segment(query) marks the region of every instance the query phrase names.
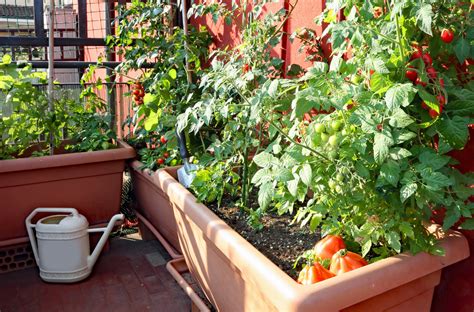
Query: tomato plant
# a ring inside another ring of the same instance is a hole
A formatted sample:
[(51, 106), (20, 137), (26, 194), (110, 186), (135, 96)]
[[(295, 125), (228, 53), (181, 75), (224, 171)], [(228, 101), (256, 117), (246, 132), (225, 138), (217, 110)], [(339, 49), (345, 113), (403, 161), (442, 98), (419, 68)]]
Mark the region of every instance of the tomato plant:
[[(242, 20), (240, 32), (242, 45), (233, 50), (224, 49), (214, 51), (211, 57), (211, 66), (202, 77), (200, 85), (202, 92), (201, 99), (178, 117), (178, 131), (185, 129), (196, 135), (201, 132), (207, 153), (200, 158), (199, 165), (203, 168), (202, 172), (198, 172), (192, 186), (199, 199), (209, 201), (220, 200), (225, 190), (232, 186), (241, 193), (240, 206), (249, 213), (249, 222), (258, 227), (258, 215), (262, 212), (249, 207), (249, 195), (252, 187), (251, 180), (256, 168), (252, 164), (252, 156), (273, 136), (261, 117), (272, 110), (272, 102), (265, 102), (260, 99), (261, 88), (270, 89), (276, 94), (278, 86), (270, 83), (269, 77), (281, 77), (283, 60), (272, 55), (271, 51), (279, 43), (282, 32), (282, 24), (285, 17), (285, 11), (281, 10), (275, 13), (264, 13), (263, 7), (268, 1), (254, 1), (255, 6), (227, 6), (223, 3), (218, 6), (210, 6), (203, 4), (194, 5), (190, 12), (196, 14), (212, 14), (215, 18), (222, 17), (230, 24), (238, 15)], [(212, 175), (214, 183), (209, 184), (205, 183)], [(221, 190), (214, 190), (216, 182), (221, 186)], [(224, 176), (217, 176), (220, 172)], [(235, 176), (240, 176), (236, 181)], [(207, 133), (203, 134), (205, 128)]]
[[(75, 143), (64, 147), (68, 150), (77, 151), (88, 151), (106, 149), (113, 147), (112, 141), (116, 138), (115, 131), (110, 127), (111, 117), (107, 112), (103, 103), (87, 97), (80, 99), (67, 92), (56, 87), (54, 91), (54, 108), (51, 112), (48, 108), (48, 94), (43, 90), (47, 83), (45, 72), (35, 72), (30, 65), (18, 66), (12, 63), (10, 55), (4, 55), (0, 63), (0, 74), (1, 78), (0, 91), (4, 99), (0, 105), (0, 159), (29, 156), (29, 153), (23, 154), (34, 146), (35, 151), (32, 156), (50, 155), (50, 147), (55, 148), (61, 145), (64, 138), (70, 139)], [(45, 142), (52, 137), (53, 141)]]
[[(172, 1), (142, 1), (134, 0), (129, 4), (119, 7), (119, 15), (115, 21), (117, 29), (116, 34), (106, 37), (109, 48), (114, 49), (119, 56), (123, 58), (123, 62), (114, 71), (115, 77), (123, 77), (128, 80), (132, 88), (130, 94), (133, 101), (133, 114), (127, 118), (123, 126), (127, 134), (125, 138), (128, 142), (137, 148), (141, 160), (147, 168), (155, 169), (159, 166), (176, 164), (180, 161), (175, 152), (171, 153), (171, 157), (163, 157), (164, 152), (177, 150), (177, 143), (174, 133), (177, 116), (182, 113), (201, 97), (197, 85), (203, 72), (202, 63), (206, 61), (211, 38), (205, 28), (195, 28), (190, 25), (187, 37), (181, 28), (174, 25), (174, 20), (178, 11)], [(193, 146), (200, 145), (198, 140), (190, 137)], [(161, 158), (165, 159), (163, 163), (156, 161)], [(137, 78), (128, 76), (138, 74)], [(149, 149), (155, 151), (146, 151), (141, 149)]]
[[(447, 230), (462, 218), (468, 218), (459, 226), (466, 229), (473, 228), (472, 215), (474, 205), (467, 201), (474, 191), (470, 186), (474, 182), (472, 174), (462, 174), (453, 167), (456, 162), (447, 154), (454, 149), (463, 149), (468, 139), (468, 125), (472, 123), (474, 92), (474, 84), (467, 73), (465, 64), (472, 53), (472, 14), (469, 4), (462, 4), (462, 10), (452, 10), (459, 4), (455, 2), (421, 3), (409, 0), (400, 2), (360, 1), (328, 1), (326, 10), (317, 20), (328, 24), (323, 35), (328, 37), (332, 47), (332, 59), (329, 63), (317, 62), (297, 81), (284, 81), (287, 90), (293, 82), (294, 86), (291, 101), (291, 114), (270, 122), (287, 125), (278, 131), (279, 137), (262, 152), (253, 157), (259, 169), (252, 180), (259, 188), (260, 206), (269, 207), (281, 213), (293, 213), (296, 221), (315, 230), (320, 227), (324, 233), (341, 233), (357, 251), (377, 259), (408, 250), (414, 253), (424, 250), (435, 254), (444, 253), (436, 244), (435, 238), (426, 232), (423, 223), (429, 221), (433, 210), (445, 207), (447, 212), (443, 227)], [(457, 35), (452, 44), (446, 46), (435, 33), (447, 25), (454, 28)], [(312, 108), (329, 113), (317, 115), (302, 128), (305, 113)], [(345, 78), (363, 75), (367, 83), (361, 84)], [(288, 92), (267, 97), (278, 101), (288, 97)], [(344, 12), (346, 19), (338, 22), (335, 17), (339, 9)], [(374, 20), (373, 13), (376, 6), (382, 8), (376, 10), (379, 17)], [(350, 48), (351, 58), (344, 56)], [(335, 121), (341, 126), (332, 127)]]

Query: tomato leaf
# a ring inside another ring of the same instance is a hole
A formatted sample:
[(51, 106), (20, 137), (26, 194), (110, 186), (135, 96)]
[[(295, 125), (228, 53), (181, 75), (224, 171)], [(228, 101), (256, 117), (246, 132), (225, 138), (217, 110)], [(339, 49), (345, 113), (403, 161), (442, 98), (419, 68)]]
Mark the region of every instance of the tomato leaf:
[(379, 132), (375, 133), (374, 140), (374, 144), (373, 148), (374, 152), (374, 159), (375, 159), (377, 163), (381, 164), (386, 159), (389, 154), (389, 149), (392, 145), (393, 143), (393, 139), (391, 133), (386, 130), (381, 131), (383, 132)]
[(411, 182), (402, 186), (400, 190), (400, 199), (402, 202), (402, 203), (404, 202), (414, 194), (418, 188), (418, 186), (415, 182)]
[(455, 116), (452, 118), (444, 118), (437, 124), (437, 129), (445, 141), (451, 146), (456, 149), (463, 148), (467, 142), (468, 137), (469, 135), (468, 126), (470, 122), (468, 117)]
[(362, 248), (361, 253), (362, 257), (364, 257), (369, 253), (372, 246), (372, 242), (371, 239), (369, 239), (362, 244)]
[(450, 157), (437, 154), (434, 150), (428, 150), (419, 155), (419, 159), (421, 162), (427, 165), (433, 169), (433, 170), (437, 170), (445, 166), (449, 162), (451, 158)]
[(470, 51), (470, 45), (469, 41), (462, 37), (460, 37), (456, 42), (454, 45), (454, 51), (460, 63), (463, 63), (469, 55)]
[(393, 127), (400, 128), (404, 128), (413, 123), (414, 119), (404, 111), (400, 108), (396, 108), (394, 112), (390, 119), (389, 124)]
[(400, 176), (400, 167), (398, 163), (392, 160), (387, 161), (389, 162), (383, 164), (381, 168), (380, 175), (383, 178), (389, 183), (395, 187), (397, 186)]
[(474, 114), (474, 109), (473, 100), (456, 100), (448, 103), (450, 104), (446, 106), (446, 111), (451, 113), (451, 112), (457, 115), (466, 116), (470, 116)]
[(415, 235), (411, 225), (410, 224), (410, 223), (404, 221), (400, 223), (399, 228), (400, 232), (404, 234), (406, 236), (413, 239), (415, 238)]
[(474, 230), (474, 218), (470, 218), (470, 219), (465, 220), (459, 227), (464, 230)]
[(393, 231), (391, 231), (385, 235), (386, 238), (389, 244), (395, 251), (399, 253), (401, 250), (400, 236), (397, 232)]
[(308, 186), (312, 185), (311, 184), (312, 178), (312, 169), (310, 165), (308, 164), (304, 164), (301, 169), (299, 173), (300, 178), (301, 176), (301, 181)]
[(414, 97), (416, 93), (416, 89), (411, 84), (405, 83), (407, 84), (397, 84), (392, 87), (386, 92), (385, 96), (385, 100), (387, 107), (391, 110), (395, 110), (401, 106), (406, 107), (412, 102)]
[(262, 152), (254, 157), (253, 160), (257, 166), (264, 168), (268, 168), (275, 164), (279, 164), (279, 160), (268, 152)]
[(424, 3), (426, 4), (420, 4), (415, 7), (416, 12), (415, 14), (417, 23), (418, 23), (421, 30), (426, 33), (430, 35), (432, 35), (432, 28), (431, 30), (432, 24), (433, 11), (431, 6), (432, 5)]
[(408, 157), (412, 155), (412, 153), (406, 149), (404, 148), (399, 147), (395, 147), (390, 150), (390, 157), (395, 160), (400, 160)]
[(258, 200), (259, 206), (263, 209), (264, 209), (268, 206), (271, 201), (272, 197), (272, 195), (274, 192), (273, 184), (271, 183), (264, 183), (260, 188), (258, 194)]

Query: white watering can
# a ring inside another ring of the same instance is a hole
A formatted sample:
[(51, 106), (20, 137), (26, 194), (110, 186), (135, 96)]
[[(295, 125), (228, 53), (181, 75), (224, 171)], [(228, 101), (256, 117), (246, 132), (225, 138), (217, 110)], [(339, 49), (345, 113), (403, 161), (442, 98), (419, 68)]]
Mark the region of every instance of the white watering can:
[[(88, 220), (74, 208), (36, 208), (27, 218), (25, 221), (34, 256), (40, 270), (40, 277), (46, 282), (69, 283), (76, 282), (84, 279), (88, 277), (108, 237), (116, 222), (125, 218), (122, 214), (114, 215), (106, 228), (94, 228), (88, 229)], [(104, 232), (101, 237), (93, 252), (90, 255), (89, 237), (88, 233), (94, 232)], [(69, 213), (67, 214), (57, 214), (40, 219), (35, 225), (30, 222), (36, 214), (41, 212), (62, 213)], [(36, 239), (34, 234), (33, 227), (36, 231)]]

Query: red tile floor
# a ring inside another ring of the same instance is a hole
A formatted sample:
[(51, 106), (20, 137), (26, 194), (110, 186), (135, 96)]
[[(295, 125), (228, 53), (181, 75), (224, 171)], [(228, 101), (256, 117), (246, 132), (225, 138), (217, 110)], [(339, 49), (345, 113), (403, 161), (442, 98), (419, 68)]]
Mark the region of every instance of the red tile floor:
[(31, 268), (4, 274), (0, 274), (0, 312), (41, 311), (88, 311), (159, 311), (170, 312), (191, 311), (191, 301), (176, 282), (166, 269), (166, 262), (171, 258), (157, 241), (142, 241), (138, 235), (134, 234), (129, 236), (112, 238), (108, 248), (103, 251), (90, 277), (81, 282), (73, 284), (52, 284), (43, 282), (39, 277), (38, 268)]

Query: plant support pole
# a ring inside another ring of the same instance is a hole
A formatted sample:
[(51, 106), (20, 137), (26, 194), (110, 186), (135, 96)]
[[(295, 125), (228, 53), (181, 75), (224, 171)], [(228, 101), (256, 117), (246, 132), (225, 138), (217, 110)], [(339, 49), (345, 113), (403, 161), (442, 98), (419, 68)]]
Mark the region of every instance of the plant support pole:
[[(50, 0), (49, 3), (50, 8), (49, 13), (49, 40), (48, 63), (48, 92), (49, 100), (48, 111), (51, 117), (54, 112), (54, 95), (53, 91), (54, 85), (53, 86), (54, 78), (54, 31), (55, 9), (55, 5), (54, 0)], [(49, 145), (50, 155), (54, 155), (54, 136), (52, 128), (54, 128), (50, 125), (49, 141)]]
[(187, 12), (187, 8), (186, 1), (188, 0), (181, 0), (181, 7), (183, 23), (183, 31), (185, 38), (184, 42), (185, 54), (185, 64), (187, 76), (188, 84), (191, 85), (192, 83), (192, 79), (189, 64), (188, 53), (189, 49), (187, 40), (188, 32)]

